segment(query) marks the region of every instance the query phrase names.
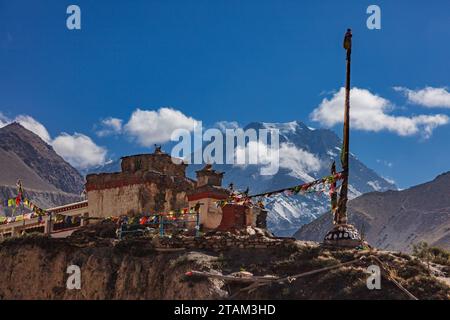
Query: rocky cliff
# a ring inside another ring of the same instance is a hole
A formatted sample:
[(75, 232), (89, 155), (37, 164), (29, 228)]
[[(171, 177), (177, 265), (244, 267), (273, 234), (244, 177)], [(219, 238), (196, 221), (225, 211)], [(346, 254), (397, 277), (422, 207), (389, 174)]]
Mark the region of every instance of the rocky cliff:
[[(114, 226), (107, 227), (96, 225), (87, 228), (66, 239), (53, 239), (42, 236), (31, 235), (7, 239), (0, 243), (0, 260), (2, 264), (0, 275), (0, 299), (226, 299), (231, 297), (242, 299), (408, 299), (407, 295), (396, 286), (383, 273), (381, 290), (368, 290), (366, 286), (367, 275), (364, 268), (373, 263), (368, 257), (374, 255), (385, 263), (391, 275), (408, 290), (420, 299), (450, 299), (449, 287), (436, 276), (445, 277), (445, 271), (435, 275), (419, 260), (403, 254), (382, 251), (334, 250), (321, 247), (316, 244), (290, 240), (274, 239), (276, 243), (260, 246), (265, 240), (265, 234), (233, 235), (222, 234), (215, 245), (210, 245), (214, 235), (206, 235), (193, 241), (189, 248), (178, 248), (176, 252), (164, 250), (164, 243), (156, 239), (131, 239), (118, 242), (114, 237)], [(356, 263), (336, 268), (330, 271), (293, 279), (280, 283), (276, 281), (252, 291), (244, 290), (250, 283), (230, 282), (216, 277), (186, 276), (186, 272), (195, 270), (217, 275), (246, 272), (258, 276), (284, 277), (326, 267), (335, 266), (356, 259)], [(78, 265), (81, 271), (81, 289), (67, 290), (66, 283), (68, 278), (67, 269), (69, 265)], [(236, 245), (235, 241), (241, 241), (242, 245)]]

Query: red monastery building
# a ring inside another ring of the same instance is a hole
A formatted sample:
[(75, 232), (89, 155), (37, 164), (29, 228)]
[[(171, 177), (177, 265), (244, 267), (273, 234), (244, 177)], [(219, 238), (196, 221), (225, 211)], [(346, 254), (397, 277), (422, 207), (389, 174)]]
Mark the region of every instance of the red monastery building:
[(89, 216), (103, 218), (113, 216), (166, 212), (188, 206), (187, 193), (195, 189), (195, 182), (187, 177), (185, 171), (187, 165), (181, 162), (175, 164), (170, 156), (157, 148), (153, 154), (145, 154), (123, 157), (121, 163), (121, 172), (111, 173), (91, 174), (86, 177), (86, 188), (89, 205)]
[[(84, 224), (87, 217), (96, 220), (115, 216), (147, 214), (157, 214), (185, 208), (197, 207), (199, 215), (199, 224), (202, 230), (227, 230), (243, 228), (247, 226), (261, 227), (265, 228), (266, 212), (258, 208), (234, 204), (227, 204), (223, 208), (217, 205), (218, 201), (227, 199), (230, 195), (230, 191), (222, 187), (222, 181), (224, 173), (215, 171), (209, 163), (202, 169), (196, 172), (196, 181), (186, 176), (186, 164), (156, 148), (154, 153), (126, 156), (121, 159), (121, 172), (93, 174), (87, 175), (85, 187), (88, 201), (47, 209), (46, 212), (51, 213), (53, 217), (57, 214), (77, 218), (77, 222), (73, 227), (78, 228)], [(52, 224), (50, 216), (43, 219), (34, 218), (29, 221), (0, 225), (0, 236), (8, 236), (29, 230), (48, 233), (54, 236), (63, 236), (70, 234), (64, 224)]]
[[(123, 157), (121, 164), (122, 171), (117, 173), (110, 173), (92, 174), (87, 176), (86, 188), (89, 205), (89, 216), (103, 218), (111, 216), (158, 213), (185, 208), (192, 208), (199, 204), (199, 222), (204, 230), (242, 228), (246, 226), (252, 226), (265, 227), (266, 211), (241, 205), (227, 205), (223, 208), (217, 205), (218, 201), (227, 199), (230, 195), (230, 191), (222, 187), (223, 172), (216, 172), (209, 163), (202, 169), (196, 172), (196, 182), (186, 176), (186, 164), (156, 148), (154, 153)], [(234, 218), (235, 214), (241, 218)]]

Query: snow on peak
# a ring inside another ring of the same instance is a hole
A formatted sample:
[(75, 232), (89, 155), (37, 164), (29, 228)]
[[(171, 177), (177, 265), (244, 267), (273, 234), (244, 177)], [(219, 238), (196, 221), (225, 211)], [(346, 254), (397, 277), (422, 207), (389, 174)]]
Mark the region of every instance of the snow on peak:
[(279, 132), (286, 133), (291, 133), (296, 131), (299, 127), (299, 123), (296, 121), (290, 121), (292, 122), (280, 123), (273, 123), (263, 122), (262, 124), (264, 128), (271, 129), (277, 129), (281, 131)]
[(334, 151), (331, 149), (327, 151), (327, 153), (329, 156), (334, 158), (334, 157), (338, 156), (338, 153)]
[(366, 183), (376, 191), (378, 191), (382, 190), (382, 189), (378, 181), (369, 181)]

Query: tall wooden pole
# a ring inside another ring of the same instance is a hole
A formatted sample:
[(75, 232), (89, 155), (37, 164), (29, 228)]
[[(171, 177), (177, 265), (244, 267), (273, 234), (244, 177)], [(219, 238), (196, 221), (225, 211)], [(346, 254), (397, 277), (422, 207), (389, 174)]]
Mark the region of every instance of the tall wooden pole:
[(347, 29), (345, 36), (343, 45), (346, 52), (346, 73), (345, 96), (344, 124), (343, 135), (343, 144), (341, 152), (341, 162), (343, 174), (343, 180), (340, 192), (338, 207), (338, 215), (337, 224), (347, 224), (347, 211), (348, 189), (349, 167), (349, 156), (350, 112), (350, 82), (351, 60), (352, 38), (351, 29)]
[[(338, 214), (337, 216), (338, 202), (336, 188), (337, 184), (335, 179), (330, 185), (331, 210), (333, 215), (333, 224), (338, 224)], [(336, 166), (334, 160), (331, 167), (331, 175), (334, 177), (336, 173)]]

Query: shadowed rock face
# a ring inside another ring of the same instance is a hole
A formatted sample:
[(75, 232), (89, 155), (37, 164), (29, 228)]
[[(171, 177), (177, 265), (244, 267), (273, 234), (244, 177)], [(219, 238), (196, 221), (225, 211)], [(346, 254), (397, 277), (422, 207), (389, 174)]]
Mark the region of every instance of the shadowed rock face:
[(55, 152), (51, 146), (47, 144), (35, 134), (15, 122), (0, 129), (0, 152), (2, 160), (0, 172), (0, 185), (14, 186), (17, 178), (21, 178), (25, 187), (38, 190), (61, 191), (68, 193), (80, 194), (83, 188), (84, 181), (80, 173)]
[[(349, 202), (349, 220), (364, 234), (367, 241), (378, 248), (394, 250), (411, 251), (414, 243), (425, 241), (432, 245), (438, 246), (450, 250), (450, 171), (429, 182), (401, 191), (373, 192), (359, 197)], [(331, 214), (327, 213), (316, 220), (302, 227), (295, 233), (295, 238), (303, 240), (322, 241), (323, 237), (333, 224)]]

